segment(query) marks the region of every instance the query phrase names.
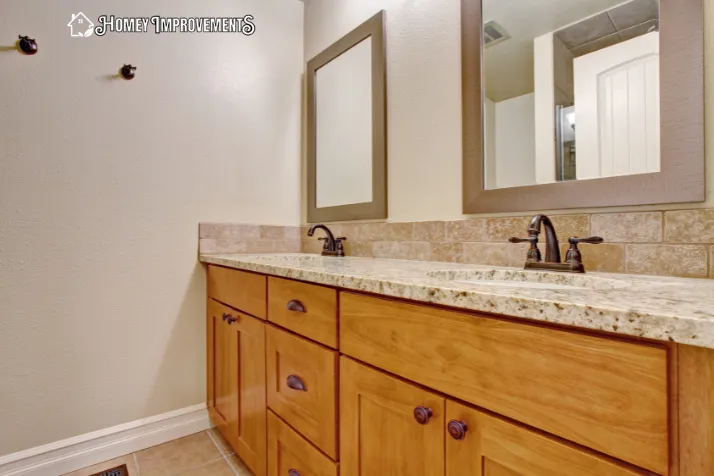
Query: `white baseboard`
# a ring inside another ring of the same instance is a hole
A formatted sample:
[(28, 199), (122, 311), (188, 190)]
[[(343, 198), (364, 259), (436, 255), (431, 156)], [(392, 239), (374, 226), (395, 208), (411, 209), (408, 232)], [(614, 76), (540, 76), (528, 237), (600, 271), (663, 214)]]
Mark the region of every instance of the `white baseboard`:
[(207, 430), (212, 426), (204, 403), (156, 416), (120, 425), (0, 457), (0, 476), (58, 476), (116, 458), (198, 432)]

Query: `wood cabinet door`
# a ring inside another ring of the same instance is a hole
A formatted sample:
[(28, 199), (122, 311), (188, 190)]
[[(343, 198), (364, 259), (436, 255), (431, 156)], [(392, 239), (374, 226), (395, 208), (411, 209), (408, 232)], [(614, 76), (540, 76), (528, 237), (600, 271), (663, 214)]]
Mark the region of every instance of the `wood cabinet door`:
[(340, 357), (340, 434), (341, 476), (363, 476), (368, 475), (391, 476), (444, 476), (445, 401), (442, 397), (370, 368), (347, 358)]
[(627, 476), (653, 474), (644, 470), (640, 471), (619, 465), (611, 460), (594, 455), (572, 445), (564, 443), (526, 428), (486, 414), (466, 406), (447, 400), (446, 405), (446, 476)]
[(249, 468), (258, 476), (264, 476), (266, 472), (266, 440), (267, 436), (265, 378), (265, 324), (259, 320), (229, 308), (209, 298), (207, 321), (207, 345), (208, 407), (211, 418), (226, 439)]

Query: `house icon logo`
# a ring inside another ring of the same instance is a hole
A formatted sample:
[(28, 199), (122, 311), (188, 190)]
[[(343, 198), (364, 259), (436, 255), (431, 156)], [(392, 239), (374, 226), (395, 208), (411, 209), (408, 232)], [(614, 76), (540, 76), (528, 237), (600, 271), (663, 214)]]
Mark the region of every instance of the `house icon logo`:
[(87, 37), (92, 35), (94, 31), (94, 24), (90, 21), (88, 17), (81, 12), (72, 15), (71, 21), (66, 25), (70, 28), (72, 37)]

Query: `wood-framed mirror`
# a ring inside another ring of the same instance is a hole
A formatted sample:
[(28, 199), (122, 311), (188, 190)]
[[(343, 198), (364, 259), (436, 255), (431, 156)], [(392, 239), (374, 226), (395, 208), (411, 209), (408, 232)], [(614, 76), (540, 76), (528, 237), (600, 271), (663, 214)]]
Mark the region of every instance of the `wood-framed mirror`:
[(468, 214), (692, 202), (705, 201), (704, 124), (704, 19), (703, 0), (462, 0), (463, 178), (463, 212)]
[(307, 67), (307, 180), (308, 198), (307, 217), (309, 223), (387, 218), (387, 153), (386, 122), (386, 56), (384, 36), (384, 11), (381, 11), (309, 61)]

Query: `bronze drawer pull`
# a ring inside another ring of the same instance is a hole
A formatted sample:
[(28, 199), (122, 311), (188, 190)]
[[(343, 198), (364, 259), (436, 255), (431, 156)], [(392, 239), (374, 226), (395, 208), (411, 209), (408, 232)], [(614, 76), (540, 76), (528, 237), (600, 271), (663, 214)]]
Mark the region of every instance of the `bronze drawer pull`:
[(288, 472), (288, 476), (301, 476), (301, 475), (298, 471), (294, 469), (290, 469)]
[(420, 406), (415, 408), (413, 413), (416, 421), (420, 424), (423, 425), (427, 424), (432, 416), (432, 412), (431, 409), (424, 407)]
[(225, 321), (230, 325), (231, 325), (236, 322), (238, 322), (238, 318), (226, 313), (224, 313), (223, 316), (223, 320)]
[(287, 304), (287, 309), (290, 311), (306, 313), (306, 309), (302, 303), (298, 300), (290, 300)]
[(305, 383), (298, 376), (294, 375), (289, 375), (287, 378), (287, 386), (293, 390), (304, 391), (306, 392), (307, 390)]
[(453, 420), (448, 423), (447, 428), (449, 434), (453, 439), (458, 440), (462, 440), (465, 438), (468, 427), (466, 423), (462, 421)]

